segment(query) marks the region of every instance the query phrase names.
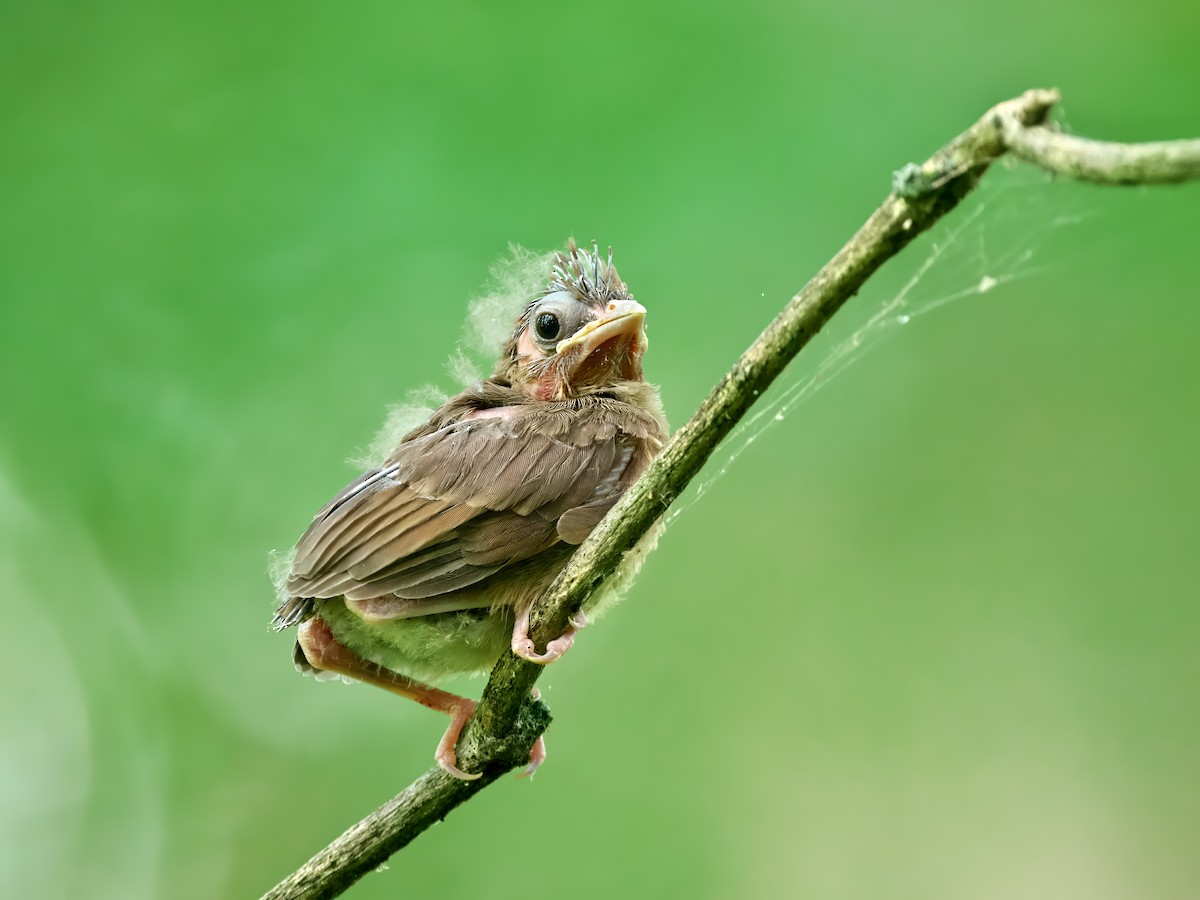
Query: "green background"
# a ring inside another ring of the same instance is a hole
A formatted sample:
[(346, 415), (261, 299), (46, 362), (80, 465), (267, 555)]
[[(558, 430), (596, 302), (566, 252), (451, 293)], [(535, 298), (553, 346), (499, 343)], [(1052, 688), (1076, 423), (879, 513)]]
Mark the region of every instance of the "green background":
[[(489, 4), (451, 2), (420, 8), (390, 3), (6, 3), (0, 11), (0, 677), (0, 894), (7, 897), (253, 897), (429, 766), (443, 719), (375, 690), (301, 679), (291, 668), (289, 637), (269, 634), (268, 550), (289, 547), (317, 508), (357, 472), (343, 461), (370, 442), (387, 406), (426, 382), (455, 388), (445, 369), (469, 306), (510, 241), (548, 251), (572, 235), (614, 245), (622, 274), (650, 311), (648, 368), (678, 426), (755, 334), (886, 195), (892, 170), (926, 156), (998, 101), (1035, 85), (1063, 88), (1065, 125), (1088, 136), (1135, 141), (1200, 134), (1199, 6), (1179, 3), (840, 4)], [(1200, 187), (1120, 190), (1073, 185), (1016, 167), (991, 173), (983, 190), (871, 282), (776, 388), (812, 397), (734, 440), (708, 472), (729, 469), (674, 521), (626, 601), (541, 679), (554, 715), (548, 763), (531, 784), (506, 779), (420, 839), (350, 896), (1029, 897), (1195, 897), (1200, 891), (1199, 471)], [(916, 284), (876, 327), (867, 323), (917, 273)]]

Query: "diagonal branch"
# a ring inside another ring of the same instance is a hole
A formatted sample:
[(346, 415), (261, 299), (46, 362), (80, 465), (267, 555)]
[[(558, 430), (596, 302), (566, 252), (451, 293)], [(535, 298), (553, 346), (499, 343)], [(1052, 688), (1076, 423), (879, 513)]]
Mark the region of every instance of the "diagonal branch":
[[(988, 111), (981, 119), (922, 164), (910, 164), (895, 174), (892, 192), (850, 240), (789, 303), (726, 374), (688, 422), (672, 438), (636, 484), (632, 486), (578, 550), (531, 612), (531, 634), (539, 646), (565, 631), (569, 616), (578, 611), (691, 481), (717, 446), (799, 351), (880, 266), (957, 205), (995, 160), (1007, 152), (1064, 176), (1108, 184), (1161, 184), (1200, 178), (1200, 140), (1133, 145), (1095, 142), (1062, 134), (1045, 123), (1060, 94), (1053, 90), (1031, 90)], [(523, 764), (533, 743), (550, 719), (544, 707), (529, 696), (542, 668), (508, 653), (496, 663), (477, 711), (460, 742), (459, 758), (468, 770), (484, 772), (480, 780), (462, 783), (435, 769), (346, 832), (264, 896), (264, 900), (335, 897), (428, 827), (506, 772)]]

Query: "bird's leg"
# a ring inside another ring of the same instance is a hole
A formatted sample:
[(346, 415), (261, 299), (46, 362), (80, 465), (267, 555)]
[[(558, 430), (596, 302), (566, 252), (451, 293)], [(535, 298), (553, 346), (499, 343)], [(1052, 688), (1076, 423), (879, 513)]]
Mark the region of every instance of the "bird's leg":
[[(300, 625), (297, 637), (298, 643), (307, 661), (315, 668), (337, 673), (384, 689), (413, 700), (431, 709), (450, 714), (451, 722), (438, 745), (435, 754), (436, 763), (453, 777), (465, 780), (477, 779), (481, 775), (466, 773), (457, 768), (455, 747), (462, 730), (476, 708), (474, 700), (435, 688), (394, 672), (361, 657), (337, 641), (325, 621), (317, 615)], [(531, 756), (531, 768), (536, 768), (546, 754), (540, 739)]]
[(569, 624), (567, 630), (559, 637), (547, 643), (545, 654), (535, 653), (535, 646), (529, 635), (529, 609), (519, 614), (513, 631), (511, 648), (514, 654), (534, 663), (547, 664), (562, 656), (570, 649), (579, 630), (586, 626), (587, 620), (584, 612), (580, 610), (568, 620)]

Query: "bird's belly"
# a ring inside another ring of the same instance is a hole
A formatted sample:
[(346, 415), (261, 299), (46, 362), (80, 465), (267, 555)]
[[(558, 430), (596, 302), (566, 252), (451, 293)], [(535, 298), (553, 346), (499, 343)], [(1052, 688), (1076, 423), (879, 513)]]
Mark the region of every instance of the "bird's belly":
[(418, 617), (366, 622), (340, 599), (323, 600), (317, 614), (328, 624), (337, 641), (361, 656), (395, 672), (427, 682), (434, 682), (455, 674), (483, 671), (491, 667), (510, 643), (515, 617), (510, 608), (471, 610), (440, 613)]
[[(395, 617), (380, 616), (388, 607), (387, 602), (377, 607), (369, 601), (345, 601), (341, 598), (321, 600), (317, 612), (326, 622), (337, 641), (361, 656), (395, 672), (430, 683), (453, 675), (487, 671), (510, 645), (517, 611), (523, 611), (546, 590), (575, 549), (561, 544), (554, 549), (519, 563), (476, 585), (444, 595), (440, 602), (477, 607), (413, 616), (412, 603), (397, 603)], [(619, 600), (664, 529), (660, 519), (624, 558), (615, 573), (584, 609), (592, 621)]]

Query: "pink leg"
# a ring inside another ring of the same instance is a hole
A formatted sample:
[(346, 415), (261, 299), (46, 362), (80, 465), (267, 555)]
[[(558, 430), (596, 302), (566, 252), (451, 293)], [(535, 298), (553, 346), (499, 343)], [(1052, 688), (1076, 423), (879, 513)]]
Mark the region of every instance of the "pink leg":
[[(299, 626), (298, 641), (309, 663), (315, 668), (338, 673), (409, 698), (431, 709), (450, 714), (451, 722), (438, 745), (435, 755), (437, 764), (456, 779), (473, 780), (481, 775), (466, 773), (457, 768), (455, 748), (462, 729), (476, 708), (476, 701), (422, 684), (364, 659), (336, 641), (327, 624), (319, 617), (313, 617)], [(535, 745), (531, 758), (531, 769), (540, 763)]]
[(518, 616), (512, 635), (512, 652), (529, 661), (541, 664), (548, 664), (563, 655), (570, 649), (579, 630), (587, 625), (586, 617), (582, 610), (569, 619), (569, 626), (561, 636), (547, 643), (545, 654), (535, 653), (535, 646), (529, 635), (529, 614), (527, 610)]

